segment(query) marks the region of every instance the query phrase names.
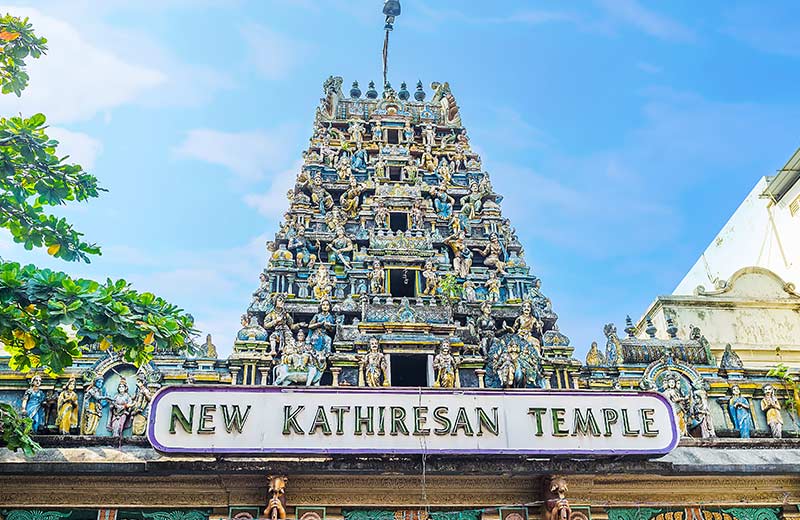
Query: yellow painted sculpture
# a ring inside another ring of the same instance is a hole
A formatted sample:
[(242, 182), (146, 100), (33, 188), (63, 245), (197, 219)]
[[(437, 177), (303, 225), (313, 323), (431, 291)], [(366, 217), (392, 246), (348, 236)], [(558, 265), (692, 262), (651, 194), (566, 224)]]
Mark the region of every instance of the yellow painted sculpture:
[(57, 403), (58, 413), (56, 422), (60, 434), (68, 435), (73, 427), (77, 427), (78, 423), (78, 396), (75, 391), (76, 381), (74, 377), (68, 380), (65, 386), (59, 394)]

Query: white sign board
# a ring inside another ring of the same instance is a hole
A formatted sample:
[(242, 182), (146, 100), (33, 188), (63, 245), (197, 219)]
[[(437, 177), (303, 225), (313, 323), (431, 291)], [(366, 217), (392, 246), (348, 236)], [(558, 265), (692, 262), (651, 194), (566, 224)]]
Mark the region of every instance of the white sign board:
[(671, 405), (663, 396), (651, 392), (554, 390), (451, 390), (400, 388), (383, 389), (339, 388), (204, 386), (189, 385), (163, 388), (153, 399), (147, 436), (157, 450), (168, 453), (309, 454), (459, 454), (614, 455), (629, 454), (656, 455), (668, 453), (677, 445), (678, 435)]

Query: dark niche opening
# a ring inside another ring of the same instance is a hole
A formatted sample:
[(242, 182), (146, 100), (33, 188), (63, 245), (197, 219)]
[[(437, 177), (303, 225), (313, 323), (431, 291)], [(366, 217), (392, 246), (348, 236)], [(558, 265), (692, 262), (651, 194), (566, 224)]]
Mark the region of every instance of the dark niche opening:
[(390, 229), (393, 231), (406, 231), (408, 228), (408, 217), (406, 213), (394, 213), (390, 213)]
[(401, 181), (402, 179), (402, 168), (398, 166), (392, 166), (388, 168), (389, 174), (389, 179), (393, 181)]
[(389, 288), (391, 296), (399, 298), (406, 297), (416, 297), (415, 283), (416, 275), (416, 270), (396, 269), (389, 269)]
[(388, 130), (387, 131), (387, 142), (390, 144), (399, 144), (399, 130), (395, 129), (390, 129)]
[(391, 385), (394, 387), (425, 387), (429, 386), (428, 379), (427, 355), (421, 354), (413, 355), (391, 354)]

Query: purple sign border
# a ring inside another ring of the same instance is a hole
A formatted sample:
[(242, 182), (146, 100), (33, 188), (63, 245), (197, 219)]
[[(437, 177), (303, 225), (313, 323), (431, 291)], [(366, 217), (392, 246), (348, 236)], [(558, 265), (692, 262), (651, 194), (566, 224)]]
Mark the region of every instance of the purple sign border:
[(148, 421), (147, 438), (156, 451), (169, 454), (174, 453), (228, 454), (239, 455), (284, 455), (288, 454), (305, 455), (405, 455), (547, 455), (615, 456), (620, 455), (665, 455), (670, 452), (678, 445), (679, 439), (674, 414), (669, 413), (672, 436), (670, 443), (664, 448), (649, 450), (501, 450), (494, 449), (478, 450), (404, 449), (382, 448), (357, 449), (295, 448), (251, 449), (223, 448), (172, 448), (164, 446), (155, 439), (155, 409), (159, 401), (168, 393), (205, 391), (266, 393), (345, 394), (349, 393), (376, 394), (405, 394), (412, 395), (441, 393), (460, 395), (553, 395), (579, 396), (583, 395), (624, 397), (629, 396), (650, 396), (660, 400), (672, 411), (672, 404), (658, 392), (642, 391), (564, 390), (518, 389), (509, 390), (491, 389), (444, 389), (411, 387), (386, 389), (382, 388), (348, 387), (282, 387), (260, 386), (210, 385), (183, 385), (163, 387), (152, 400)]

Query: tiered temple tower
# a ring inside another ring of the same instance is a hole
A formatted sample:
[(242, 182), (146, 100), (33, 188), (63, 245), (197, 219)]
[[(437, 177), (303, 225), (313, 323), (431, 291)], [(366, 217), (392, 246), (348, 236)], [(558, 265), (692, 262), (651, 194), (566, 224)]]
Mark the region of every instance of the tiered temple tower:
[(496, 194), (462, 123), (459, 109), (448, 83), (433, 83), (430, 101), (420, 82), (412, 96), (403, 83), (397, 92), (388, 83), (379, 95), (371, 81), (364, 97), (356, 81), (346, 98), (342, 91), (342, 77), (330, 77), (323, 83), (324, 95), (316, 112), (313, 134), (294, 188), (288, 192), (289, 206), (273, 242), (268, 243), (268, 261), (243, 321), (230, 362), (238, 384), (296, 384), (471, 387), (573, 387), (580, 363), (573, 359), (568, 338), (559, 332), (551, 302), (541, 291), (541, 280), (532, 274), (513, 227), (501, 210), (502, 195)]

